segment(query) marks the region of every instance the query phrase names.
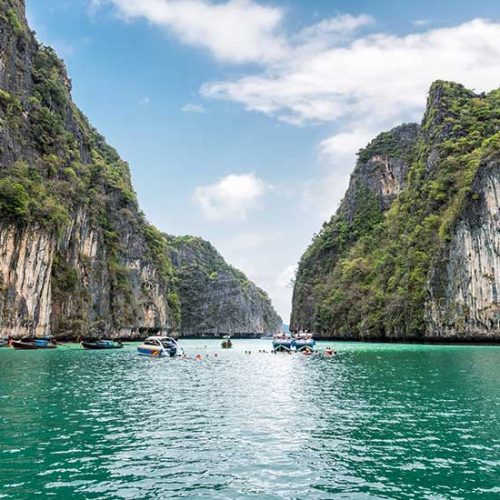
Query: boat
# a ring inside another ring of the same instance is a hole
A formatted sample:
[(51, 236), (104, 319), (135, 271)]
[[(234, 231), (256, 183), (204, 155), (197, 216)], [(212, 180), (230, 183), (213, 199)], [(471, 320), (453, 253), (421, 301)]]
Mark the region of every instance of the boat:
[(138, 353), (141, 355), (155, 357), (176, 357), (178, 350), (182, 348), (174, 338), (166, 336), (152, 336), (145, 339), (145, 341), (141, 345), (137, 347)]
[(101, 350), (118, 349), (123, 348), (123, 344), (119, 341), (117, 342), (110, 340), (104, 340), (98, 339), (100, 340), (82, 340), (81, 345), (84, 349), (95, 350)]
[(224, 336), (221, 345), (223, 349), (228, 349), (232, 348), (233, 344), (232, 343), (231, 338), (228, 334), (227, 336)]
[(293, 347), (298, 351), (307, 350), (311, 350), (315, 348), (316, 342), (313, 338), (312, 334), (305, 332), (297, 333), (293, 339)]
[(272, 344), (274, 351), (291, 351), (293, 346), (293, 340), (289, 334), (280, 333), (273, 336)]
[(11, 343), (12, 347), (16, 349), (28, 350), (43, 349), (55, 349), (57, 346), (53, 342), (52, 338), (40, 338), (42, 339), (34, 338), (24, 338), (20, 340), (12, 340)]
[(3, 339), (0, 339), (0, 348), (3, 347), (8, 347), (9, 345), (9, 340), (5, 338), (1, 338)]

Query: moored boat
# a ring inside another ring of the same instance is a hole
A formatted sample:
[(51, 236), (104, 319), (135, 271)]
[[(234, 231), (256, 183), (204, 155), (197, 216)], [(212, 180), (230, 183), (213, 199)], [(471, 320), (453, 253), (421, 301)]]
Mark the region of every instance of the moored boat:
[(24, 338), (19, 340), (12, 340), (11, 343), (12, 347), (16, 349), (28, 350), (43, 349), (53, 349), (57, 347), (50, 338), (40, 338), (42, 339), (34, 338)]
[(118, 349), (123, 348), (123, 344), (119, 341), (117, 342), (110, 340), (104, 340), (98, 339), (100, 340), (82, 340), (81, 345), (84, 349), (95, 350), (101, 350)]
[(316, 344), (316, 342), (313, 338), (312, 334), (303, 332), (300, 332), (294, 337), (293, 342), (293, 346), (297, 351), (308, 350), (313, 350)]
[(228, 349), (232, 348), (233, 344), (232, 343), (231, 338), (228, 334), (228, 336), (224, 336), (221, 346), (224, 349)]
[(289, 334), (281, 333), (277, 334), (273, 337), (272, 344), (274, 351), (291, 351), (293, 345), (293, 341)]
[(0, 348), (3, 347), (8, 347), (9, 345), (9, 340), (5, 338), (1, 338), (3, 339), (0, 339)]
[(175, 357), (179, 349), (182, 349), (178, 343), (174, 338), (165, 336), (152, 336), (147, 338), (141, 345), (137, 347), (138, 353), (141, 355), (153, 357)]

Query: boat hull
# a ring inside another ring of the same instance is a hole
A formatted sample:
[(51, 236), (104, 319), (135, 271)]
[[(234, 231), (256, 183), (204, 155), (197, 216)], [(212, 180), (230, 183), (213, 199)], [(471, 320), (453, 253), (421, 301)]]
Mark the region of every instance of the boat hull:
[(290, 341), (278, 341), (274, 340), (272, 344), (274, 350), (283, 350), (290, 351), (292, 348), (292, 342)]
[(92, 350), (102, 350), (119, 349), (123, 348), (123, 345), (117, 344), (106, 344), (95, 342), (81, 342), (81, 346), (85, 349)]
[(25, 350), (31, 350), (50, 349), (54, 349), (58, 346), (51, 344), (38, 344), (35, 342), (12, 341), (12, 347), (16, 349)]
[(166, 357), (174, 357), (177, 353), (177, 349), (164, 350), (145, 347), (139, 346), (137, 349), (139, 355), (151, 357), (155, 358)]
[(293, 344), (296, 350), (313, 349), (317, 343), (313, 340), (294, 340)]

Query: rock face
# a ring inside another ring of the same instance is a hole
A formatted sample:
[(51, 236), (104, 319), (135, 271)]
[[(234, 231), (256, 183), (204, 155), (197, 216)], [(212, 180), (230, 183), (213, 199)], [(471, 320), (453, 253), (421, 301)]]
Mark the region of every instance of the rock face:
[[(172, 255), (178, 251), (169, 245), (169, 239), (148, 223), (140, 210), (131, 184), (128, 166), (93, 128), (71, 100), (71, 83), (62, 62), (51, 49), (40, 45), (27, 26), (23, 0), (0, 0), (0, 336), (52, 335), (73, 340), (79, 336), (100, 336), (130, 338), (144, 337), (147, 333), (170, 332), (182, 333), (184, 323), (190, 334), (194, 329), (188, 288), (172, 264)], [(260, 295), (261, 318), (255, 308), (255, 317), (242, 311), (234, 325), (229, 318), (224, 325), (229, 330), (238, 328), (256, 332), (273, 331), (277, 328), (276, 316), (266, 295)], [(219, 299), (209, 296), (210, 290), (206, 288), (204, 300), (223, 307), (251, 307), (234, 293), (238, 286), (231, 283), (231, 293), (219, 294)], [(180, 289), (185, 297), (181, 305)], [(203, 298), (203, 289), (196, 290)], [(185, 308), (187, 319), (182, 321)], [(269, 309), (273, 314), (264, 316)]]
[(290, 329), (295, 330), (310, 330), (317, 329), (317, 317), (319, 304), (326, 295), (328, 277), (334, 270), (342, 256), (364, 235), (372, 231), (383, 219), (383, 212), (389, 208), (405, 186), (406, 179), (419, 131), (419, 126), (415, 124), (405, 124), (378, 136), (364, 149), (360, 151), (357, 164), (351, 176), (349, 187), (336, 214), (323, 227), (321, 233), (317, 235), (300, 262), (294, 289), (292, 315)]
[(199, 238), (187, 237), (168, 238), (173, 251), (172, 260), (180, 280), (179, 291), (182, 313), (182, 335), (197, 336), (215, 336), (229, 332), (235, 335), (245, 336), (263, 332), (274, 333), (280, 329), (282, 321), (271, 306), (266, 293), (249, 281), (243, 273), (228, 265), (211, 244)]
[(450, 242), (442, 251), (430, 274), (429, 285), (429, 299), (426, 304), (426, 318), (428, 326), (428, 334), (434, 338), (455, 338), (472, 341), (489, 340), (498, 340), (500, 336), (500, 304), (499, 300), (500, 268), (500, 162), (498, 157), (486, 159), (479, 169), (472, 185), (473, 198), (469, 199), (454, 226)]
[(421, 125), (406, 125), (381, 135), (361, 152), (345, 198), (335, 216), (326, 224), (301, 259), (294, 289), (292, 328), (308, 328), (325, 337), (352, 339), (454, 341), (500, 341), (500, 306), (498, 300), (500, 281), (500, 238), (499, 231), (500, 189), (500, 89), (485, 95), (477, 95), (458, 84), (438, 81), (431, 88), (426, 112)]

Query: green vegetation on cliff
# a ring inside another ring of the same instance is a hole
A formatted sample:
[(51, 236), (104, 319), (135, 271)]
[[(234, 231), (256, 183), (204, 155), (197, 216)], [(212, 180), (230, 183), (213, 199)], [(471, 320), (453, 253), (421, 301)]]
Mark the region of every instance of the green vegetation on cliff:
[(191, 236), (173, 237), (168, 236), (168, 243), (172, 250), (172, 258), (179, 281), (178, 287), (182, 313), (183, 332), (188, 335), (204, 334), (213, 335), (224, 333), (242, 334), (259, 332), (264, 333), (274, 333), (280, 329), (282, 322), (272, 307), (270, 299), (264, 291), (257, 287), (240, 271), (229, 265), (211, 244), (203, 239)]
[[(1, 248), (0, 252), (9, 262), (2, 262), (2, 268), (23, 267), (7, 277), (0, 274), (0, 329), (9, 328), (8, 334), (53, 334), (66, 337), (82, 335), (110, 335), (143, 336), (144, 332), (173, 331), (181, 332), (186, 310), (190, 307), (189, 286), (201, 302), (208, 301), (208, 291), (197, 281), (182, 282), (185, 276), (171, 261), (177, 250), (173, 239), (164, 235), (149, 223), (140, 209), (133, 189), (128, 165), (93, 127), (71, 99), (71, 83), (63, 62), (52, 49), (37, 42), (27, 25), (23, 0), (0, 0), (0, 47), (2, 65), (0, 101), (0, 245), (24, 245), (22, 251)], [(242, 293), (254, 286), (238, 271), (229, 267), (219, 255), (216, 266), (211, 252), (200, 253), (198, 269), (207, 269), (212, 281), (230, 269), (236, 285)], [(234, 302), (232, 292), (219, 296), (220, 307), (245, 308), (247, 304)], [(268, 297), (262, 291), (255, 300), (263, 310), (273, 311)], [(183, 241), (183, 249), (197, 248), (200, 240)], [(260, 326), (268, 329), (265, 318)], [(250, 331), (254, 324), (246, 322)], [(26, 288), (26, 280), (33, 284)]]
[[(482, 160), (498, 148), (500, 124), (500, 90), (484, 95), (477, 95), (458, 84), (440, 81), (433, 84), (416, 146), (406, 158), (410, 163), (404, 188), (385, 214), (376, 211), (367, 213), (365, 205), (368, 196), (354, 202), (356, 215), (348, 222), (341, 210), (316, 239), (301, 260), (295, 293), (300, 297), (300, 287), (313, 281), (314, 304), (312, 328), (327, 335), (362, 338), (420, 338), (425, 332), (424, 314), (429, 270), (440, 249), (449, 242), (450, 230), (467, 200), (473, 200), (476, 195), (471, 188), (476, 171)], [(375, 155), (388, 156), (394, 155), (396, 146), (383, 134), (360, 154), (360, 162), (365, 162)], [(316, 252), (318, 245), (330, 244), (332, 239), (337, 243), (334, 253), (325, 257)], [(345, 246), (342, 234), (353, 235), (354, 244)], [(294, 316), (300, 313), (300, 303), (294, 303)]]

